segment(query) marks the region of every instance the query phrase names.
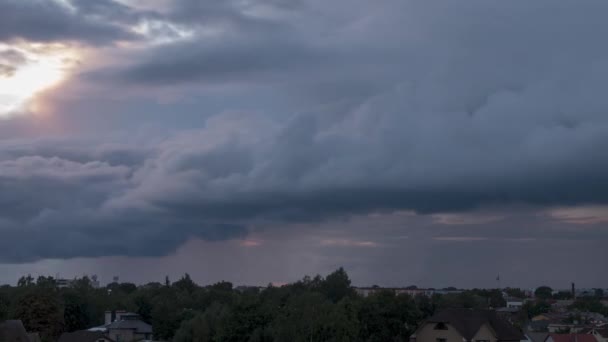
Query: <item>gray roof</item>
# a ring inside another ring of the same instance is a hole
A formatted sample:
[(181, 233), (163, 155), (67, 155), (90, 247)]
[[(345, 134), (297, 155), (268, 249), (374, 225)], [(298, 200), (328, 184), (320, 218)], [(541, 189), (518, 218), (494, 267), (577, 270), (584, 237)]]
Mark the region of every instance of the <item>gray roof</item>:
[(77, 331), (69, 333), (63, 333), (57, 342), (95, 342), (101, 339), (105, 339), (109, 341), (114, 341), (101, 332), (95, 331), (79, 330), (81, 331)]
[(549, 334), (547, 333), (549, 332), (529, 332), (525, 334), (527, 335), (532, 342), (544, 342)]
[(24, 327), (20, 320), (9, 320), (0, 323), (0, 341), (5, 342), (3, 341), (20, 342), (31, 342)]
[(466, 340), (470, 341), (484, 324), (488, 325), (495, 331), (498, 341), (520, 341), (524, 339), (523, 334), (509, 323), (497, 315), (495, 311), (491, 310), (457, 309), (446, 309), (436, 314), (427, 320), (427, 322), (434, 323), (447, 323), (453, 326)]
[(39, 333), (28, 333), (28, 337), (30, 341), (31, 342), (41, 342), (41, 339)]
[(28, 335), (21, 321), (19, 320), (8, 320), (0, 323), (0, 341), (5, 342), (3, 341), (18, 342), (30, 342)]
[(129, 330), (135, 330), (136, 333), (141, 334), (152, 334), (152, 326), (138, 319), (124, 319), (122, 320), (114, 322), (106, 326), (108, 330), (114, 329)]

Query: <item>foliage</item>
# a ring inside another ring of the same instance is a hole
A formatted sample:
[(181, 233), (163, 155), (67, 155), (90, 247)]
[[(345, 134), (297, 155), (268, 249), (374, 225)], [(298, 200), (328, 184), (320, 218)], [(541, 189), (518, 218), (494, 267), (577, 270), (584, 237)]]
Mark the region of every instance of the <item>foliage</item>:
[(527, 297), (524, 291), (519, 288), (506, 288), (505, 291), (509, 297), (520, 298), (518, 299), (523, 299)]
[(608, 315), (608, 307), (604, 306), (598, 297), (579, 297), (569, 308), (573, 310), (577, 310), (581, 312), (592, 312), (599, 313), (604, 315)]
[(553, 292), (552, 288), (551, 288), (547, 286), (539, 286), (535, 291), (535, 296), (537, 299), (546, 300), (552, 298), (552, 292)]
[[(39, 332), (44, 341), (54, 341), (64, 330), (64, 314), (62, 305), (59, 294), (55, 291), (37, 287), (29, 290), (17, 299), (13, 311), (12, 316), (21, 320), (27, 331)], [(27, 286), (33, 287), (33, 285), (29, 284)]]
[(551, 307), (549, 303), (545, 301), (541, 300), (542, 301), (535, 302), (531, 301), (526, 303), (523, 307), (523, 311), (527, 313), (527, 318), (529, 319), (535, 316), (545, 313), (549, 312)]
[[(179, 342), (227, 342), (356, 341), (365, 342), (388, 341), (406, 341), (420, 322), (440, 309), (449, 307), (480, 308), (504, 306), (501, 291), (477, 289), (430, 297), (424, 296), (397, 295), (394, 291), (380, 289), (367, 297), (357, 295), (345, 270), (341, 268), (326, 276), (307, 277), (285, 286), (263, 288), (234, 288), (232, 283), (224, 281), (206, 286), (197, 285), (187, 273), (172, 284), (168, 277), (160, 281), (138, 286), (131, 283), (113, 283), (101, 288), (94, 288), (89, 277), (74, 279), (69, 287), (58, 288), (56, 281), (51, 277), (40, 277), (36, 279), (29, 275), (20, 278), (16, 287), (0, 286), (0, 319), (22, 319), (29, 331), (40, 332), (47, 341), (66, 331), (73, 331), (103, 324), (105, 310), (125, 310), (135, 312), (153, 326), (155, 339)], [(529, 308), (530, 313), (542, 312), (546, 306), (539, 304)], [(588, 303), (578, 303), (583, 308)]]
[(560, 291), (553, 295), (553, 299), (560, 300), (568, 300), (573, 298), (572, 293), (568, 291)]

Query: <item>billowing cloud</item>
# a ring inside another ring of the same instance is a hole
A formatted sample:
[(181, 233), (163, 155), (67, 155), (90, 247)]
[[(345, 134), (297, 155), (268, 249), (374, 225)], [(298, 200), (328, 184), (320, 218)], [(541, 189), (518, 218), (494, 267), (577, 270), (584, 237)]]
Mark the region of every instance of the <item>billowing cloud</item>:
[[(104, 6), (97, 6), (90, 8), (73, 7), (71, 2), (32, 0), (2, 0), (0, 4), (0, 41), (7, 41), (17, 39), (22, 39), (41, 42), (56, 41), (76, 41), (88, 43), (106, 43), (118, 40), (130, 40), (136, 37), (133, 33), (121, 26), (113, 23), (113, 19), (109, 19), (104, 15), (111, 14), (108, 10), (101, 12), (97, 10), (119, 5), (111, 1), (104, 1)], [(88, 11), (90, 9), (97, 12)]]
[[(175, 34), (175, 39), (105, 49), (69, 84), (48, 96), (48, 102), (58, 98), (52, 119), (65, 126), (62, 141), (10, 141), (0, 146), (0, 230), (4, 236), (25, 241), (24, 245), (0, 244), (0, 258), (13, 261), (34, 260), (39, 258), (114, 255), (164, 255), (191, 238), (212, 240), (239, 239), (246, 246), (257, 246), (258, 240), (244, 238), (254, 224), (275, 227), (396, 211), (431, 214), (434, 243), (532, 241), (550, 233), (558, 239), (607, 239), (605, 228), (595, 224), (582, 231), (560, 226), (572, 222), (556, 222), (557, 228), (507, 224), (505, 208), (523, 208), (544, 213), (548, 208), (605, 205), (608, 201), (608, 161), (603, 154), (608, 145), (608, 98), (602, 93), (608, 81), (608, 47), (603, 42), (608, 25), (604, 17), (608, 3), (599, 0), (534, 2), (473, 0), (465, 3), (430, 1), (331, 2), (310, 0), (293, 3), (280, 1), (208, 2), (181, 0), (153, 12), (112, 1), (53, 3), (25, 15), (25, 23), (44, 13), (48, 27), (0, 21), (4, 39), (114, 41), (131, 38), (139, 32), (149, 40), (150, 26), (136, 24), (155, 22)], [(384, 248), (386, 243), (373, 237), (323, 237), (326, 246)], [(12, 14), (41, 2), (2, 2)], [(162, 127), (137, 137), (131, 127)], [(55, 21), (81, 27), (78, 31), (58, 25)], [(180, 93), (166, 102), (167, 89)], [(559, 221), (560, 215), (544, 215), (543, 219)], [(404, 230), (396, 236), (417, 237)], [(16, 120), (0, 124), (12, 128)], [(79, 96), (68, 97), (77, 87)], [(124, 233), (120, 240), (110, 238)]]

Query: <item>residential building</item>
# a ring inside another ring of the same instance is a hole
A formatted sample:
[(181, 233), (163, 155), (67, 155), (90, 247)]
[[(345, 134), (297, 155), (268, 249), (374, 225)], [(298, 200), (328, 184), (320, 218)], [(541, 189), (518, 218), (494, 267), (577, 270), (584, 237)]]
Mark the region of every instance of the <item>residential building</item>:
[(94, 331), (80, 330), (82, 331), (77, 331), (69, 333), (63, 333), (59, 338), (58, 342), (115, 342), (102, 332)]
[(548, 333), (544, 332), (528, 332), (524, 334), (530, 342), (544, 342), (547, 337), (548, 337)]
[(8, 320), (0, 323), (0, 341), (21, 342), (30, 342), (30, 339), (21, 321), (22, 320)]
[(440, 312), (423, 322), (410, 339), (411, 342), (481, 342), (526, 341), (527, 339), (521, 332), (506, 321), (498, 316), (496, 312), (491, 310), (457, 309), (448, 309)]
[(142, 321), (139, 315), (131, 313), (121, 315), (119, 321), (118, 319), (106, 326), (108, 336), (116, 342), (127, 342), (144, 340), (148, 340), (152, 339), (152, 326)]
[(555, 334), (551, 333), (553, 334), (549, 334), (545, 340), (545, 342), (597, 342), (596, 338), (590, 334)]
[(29, 342), (41, 342), (41, 338), (39, 334), (40, 333), (28, 333)]
[(75, 280), (69, 279), (59, 278), (57, 279), (56, 280), (56, 284), (58, 288), (64, 288), (71, 287), (74, 281)]
[(574, 334), (577, 333), (581, 333), (585, 328), (585, 326), (583, 325), (572, 323), (574, 324), (566, 323), (550, 323), (547, 327), (547, 331), (550, 333), (560, 333), (565, 332)]
[(512, 308), (521, 309), (523, 306), (525, 302), (525, 300), (523, 299), (512, 297), (509, 297), (505, 298), (507, 308)]
[(595, 337), (598, 342), (608, 342), (608, 327), (604, 328), (598, 329), (597, 328), (592, 330), (591, 333)]

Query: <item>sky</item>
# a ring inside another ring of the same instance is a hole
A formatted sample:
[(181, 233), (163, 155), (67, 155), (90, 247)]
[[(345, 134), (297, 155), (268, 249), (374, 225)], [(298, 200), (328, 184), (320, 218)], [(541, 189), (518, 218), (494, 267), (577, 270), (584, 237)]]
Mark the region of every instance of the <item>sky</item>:
[(0, 283), (14, 283), (24, 274), (70, 277), (97, 274), (103, 284), (115, 277), (137, 283), (177, 278), (187, 271), (200, 285), (226, 280), (239, 284), (289, 283), (306, 275), (325, 274), (343, 265), (357, 286), (491, 287), (508, 286), (531, 288), (544, 284), (559, 288), (608, 286), (608, 101), (607, 1), (603, 0), (471, 0), (465, 1), (407, 0), (0, 0)]

